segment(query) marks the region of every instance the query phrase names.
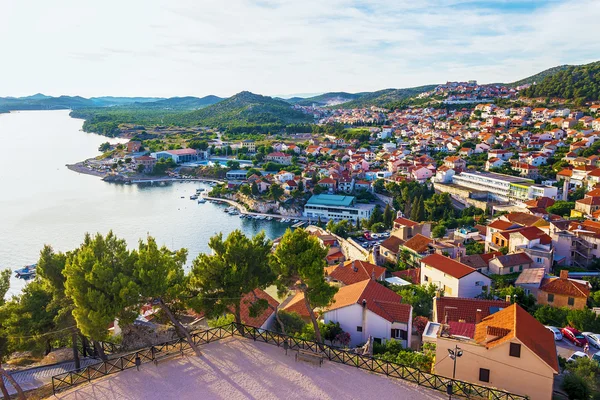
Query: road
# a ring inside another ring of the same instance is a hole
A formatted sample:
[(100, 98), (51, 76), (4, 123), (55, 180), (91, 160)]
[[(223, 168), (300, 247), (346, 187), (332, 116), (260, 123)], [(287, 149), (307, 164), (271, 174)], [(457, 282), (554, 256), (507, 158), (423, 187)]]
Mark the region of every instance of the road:
[[(52, 376), (72, 370), (75, 368), (74, 362), (67, 362), (44, 367), (40, 367), (23, 370), (12, 373), (13, 378), (19, 383), (24, 391), (35, 389), (50, 383)], [(96, 359), (81, 359), (81, 367), (85, 367), (92, 364), (100, 362)], [(14, 389), (5, 379), (4, 382), (10, 395), (17, 393)], [(3, 398), (1, 394), (0, 392), (0, 398)]]

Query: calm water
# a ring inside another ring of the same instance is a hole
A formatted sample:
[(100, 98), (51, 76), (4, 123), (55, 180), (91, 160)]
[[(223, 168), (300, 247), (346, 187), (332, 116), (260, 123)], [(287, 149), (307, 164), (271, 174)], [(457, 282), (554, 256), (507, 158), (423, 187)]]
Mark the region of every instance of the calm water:
[[(17, 268), (36, 262), (43, 244), (50, 244), (57, 250), (65, 251), (75, 248), (81, 243), (86, 232), (107, 232), (111, 229), (132, 246), (148, 234), (156, 237), (159, 242), (173, 248), (185, 248), (189, 249), (188, 264), (200, 253), (209, 251), (207, 243), (211, 236), (219, 232), (227, 233), (239, 228), (248, 234), (254, 234), (264, 229), (270, 239), (282, 235), (286, 226), (277, 222), (245, 220), (223, 213), (223, 206), (208, 203), (198, 204), (188, 198), (199, 187), (209, 187), (199, 183), (175, 183), (165, 186), (116, 185), (103, 182), (97, 177), (75, 173), (64, 166), (97, 155), (97, 147), (108, 138), (80, 131), (83, 121), (70, 118), (67, 111), (28, 111), (0, 115), (0, 140), (2, 144), (2, 155), (0, 159), (0, 268)], [(26, 282), (13, 277), (10, 294), (18, 293)]]

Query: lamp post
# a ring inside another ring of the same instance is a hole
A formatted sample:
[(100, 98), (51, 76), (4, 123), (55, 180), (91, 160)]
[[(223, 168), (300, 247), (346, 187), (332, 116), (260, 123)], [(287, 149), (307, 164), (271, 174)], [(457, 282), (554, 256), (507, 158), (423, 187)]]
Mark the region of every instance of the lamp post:
[(463, 351), (464, 350), (460, 349), (456, 344), (454, 349), (448, 349), (448, 351), (450, 358), (454, 361), (452, 381), (447, 387), (447, 392), (449, 395), (449, 399), (451, 400), (452, 399), (453, 387), (453, 382), (455, 378), (457, 357), (458, 358), (463, 355)]

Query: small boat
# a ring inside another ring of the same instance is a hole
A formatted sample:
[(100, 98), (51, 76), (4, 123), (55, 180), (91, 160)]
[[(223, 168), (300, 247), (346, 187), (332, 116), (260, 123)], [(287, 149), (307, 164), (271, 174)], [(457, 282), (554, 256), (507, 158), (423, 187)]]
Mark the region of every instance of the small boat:
[(291, 222), (296, 223), (300, 222), (299, 221), (298, 219), (295, 219)]
[(271, 221), (273, 218), (269, 216), (269, 217), (266, 218), (266, 220)]
[(203, 192), (206, 190), (203, 188), (198, 188), (197, 190), (196, 188), (196, 193), (198, 194)]
[(206, 200), (203, 198), (198, 199), (198, 204), (201, 204), (206, 203)]
[(197, 200), (198, 198), (198, 196), (196, 195), (191, 195), (190, 198), (192, 200)]
[(15, 270), (16, 276), (18, 278), (24, 279), (28, 279), (34, 277), (36, 273), (37, 264), (31, 264), (33, 265), (29, 265), (17, 270)]

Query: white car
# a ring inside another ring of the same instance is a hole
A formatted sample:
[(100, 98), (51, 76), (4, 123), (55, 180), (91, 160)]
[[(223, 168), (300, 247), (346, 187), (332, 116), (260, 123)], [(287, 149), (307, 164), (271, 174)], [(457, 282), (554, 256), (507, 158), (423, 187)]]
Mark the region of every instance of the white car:
[(580, 358), (588, 357), (587, 354), (581, 351), (577, 351), (571, 355), (567, 360), (567, 362), (573, 362)]
[(593, 333), (589, 332), (582, 332), (583, 336), (587, 339), (589, 344), (591, 347), (595, 347), (596, 349), (600, 349), (600, 335), (598, 334)]
[(553, 333), (555, 341), (559, 341), (563, 339), (563, 336), (561, 331), (557, 327), (551, 326), (544, 326)]

